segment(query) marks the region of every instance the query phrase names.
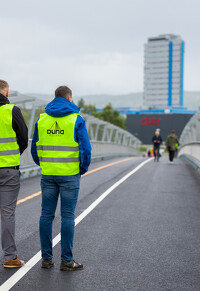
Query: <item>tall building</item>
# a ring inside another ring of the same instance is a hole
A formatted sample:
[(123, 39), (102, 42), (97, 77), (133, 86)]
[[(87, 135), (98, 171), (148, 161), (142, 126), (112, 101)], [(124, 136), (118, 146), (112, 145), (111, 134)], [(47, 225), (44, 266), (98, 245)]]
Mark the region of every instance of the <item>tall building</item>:
[(183, 88), (184, 57), (184, 42), (180, 36), (170, 34), (149, 38), (144, 48), (144, 107), (164, 107), (179, 106), (183, 107), (184, 103)]

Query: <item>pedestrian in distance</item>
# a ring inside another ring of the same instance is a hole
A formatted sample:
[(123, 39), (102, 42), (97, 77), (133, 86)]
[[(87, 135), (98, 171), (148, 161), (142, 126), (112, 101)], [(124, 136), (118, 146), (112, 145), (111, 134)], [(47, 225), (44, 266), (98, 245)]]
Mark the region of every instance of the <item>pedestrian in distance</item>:
[(0, 80), (0, 122), (1, 126), (0, 135), (0, 197), (1, 219), (1, 235), (2, 247), (4, 254), (4, 268), (10, 268), (21, 267), (26, 263), (18, 258), (15, 240), (15, 212), (18, 194), (20, 187), (20, 174), (19, 170), (20, 160), (20, 156), (28, 146), (28, 130), (21, 112), (19, 108), (13, 104), (10, 104), (8, 98), (9, 90), (9, 86), (7, 82), (3, 80)]
[(42, 173), (41, 179), (42, 201), (42, 208), (40, 220), (40, 236), (42, 256), (42, 268), (50, 268), (54, 265), (52, 249), (52, 225), (54, 218), (59, 195), (61, 203), (61, 259), (60, 270), (67, 271), (79, 270), (83, 269), (83, 265), (76, 262), (73, 258), (73, 244), (75, 223), (74, 225), (75, 211), (78, 198), (80, 180), (80, 176), (87, 172), (90, 163), (91, 155), (91, 147), (84, 119), (79, 114), (79, 108), (72, 101), (72, 92), (67, 86), (59, 86), (55, 92), (55, 97), (46, 107), (45, 113), (41, 114), (35, 126), (31, 149), (32, 157), (36, 164), (40, 165)]
[(160, 131), (157, 129), (155, 132), (155, 134), (152, 139), (153, 144), (154, 160), (155, 161), (159, 162), (160, 152), (159, 153), (160, 149), (160, 145), (162, 144), (162, 139), (160, 135)]
[(169, 154), (169, 159), (170, 163), (173, 163), (174, 157), (175, 156), (176, 144), (180, 143), (179, 142), (177, 136), (175, 134), (175, 130), (172, 130), (170, 135), (168, 135), (166, 142), (166, 149), (168, 150)]

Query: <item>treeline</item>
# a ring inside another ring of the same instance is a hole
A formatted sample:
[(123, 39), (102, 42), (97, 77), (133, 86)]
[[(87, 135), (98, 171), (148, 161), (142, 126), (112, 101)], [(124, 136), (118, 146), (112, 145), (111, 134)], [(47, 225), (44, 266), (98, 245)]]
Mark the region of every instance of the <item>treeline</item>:
[(87, 105), (85, 103), (83, 99), (81, 98), (78, 102), (78, 106), (81, 110), (82, 113), (85, 113), (91, 115), (100, 119), (111, 123), (123, 129), (126, 129), (126, 121), (125, 117), (120, 114), (118, 110), (114, 110), (111, 103), (109, 103), (104, 107), (102, 111), (97, 111), (97, 110), (96, 106), (91, 104)]
[[(92, 104), (87, 105), (85, 104), (83, 99), (80, 99), (77, 104), (79, 108), (80, 108), (82, 113), (85, 113), (91, 115), (100, 119), (111, 123), (123, 129), (126, 129), (126, 121), (125, 117), (120, 114), (118, 110), (114, 110), (111, 104), (110, 103), (105, 106), (102, 111), (97, 111), (95, 105), (90, 105)], [(22, 113), (26, 122), (27, 126), (29, 126), (31, 115), (32, 110), (28, 109), (21, 108)], [(45, 112), (45, 107), (38, 107), (35, 113), (34, 124), (35, 124), (41, 113)], [(34, 129), (34, 125), (30, 136), (32, 137)]]

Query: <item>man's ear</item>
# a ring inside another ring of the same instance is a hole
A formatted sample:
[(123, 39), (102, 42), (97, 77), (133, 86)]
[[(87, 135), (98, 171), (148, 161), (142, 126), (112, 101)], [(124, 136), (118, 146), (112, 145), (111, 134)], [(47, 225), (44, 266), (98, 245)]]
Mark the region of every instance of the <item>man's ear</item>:
[(9, 91), (9, 90), (7, 90), (5, 95), (8, 99)]
[(71, 95), (67, 95), (67, 98), (66, 99), (71, 102), (72, 102), (72, 96)]

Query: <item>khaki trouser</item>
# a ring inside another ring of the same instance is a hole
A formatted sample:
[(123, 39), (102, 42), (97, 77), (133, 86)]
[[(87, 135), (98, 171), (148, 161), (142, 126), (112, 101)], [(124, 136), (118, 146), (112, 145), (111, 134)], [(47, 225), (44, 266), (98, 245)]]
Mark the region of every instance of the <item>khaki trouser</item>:
[(17, 199), (20, 187), (20, 175), (19, 170), (15, 169), (5, 168), (0, 168), (0, 197), (1, 219), (1, 237), (2, 247), (4, 254), (5, 260), (11, 260), (16, 258), (17, 252), (15, 241), (15, 211)]

